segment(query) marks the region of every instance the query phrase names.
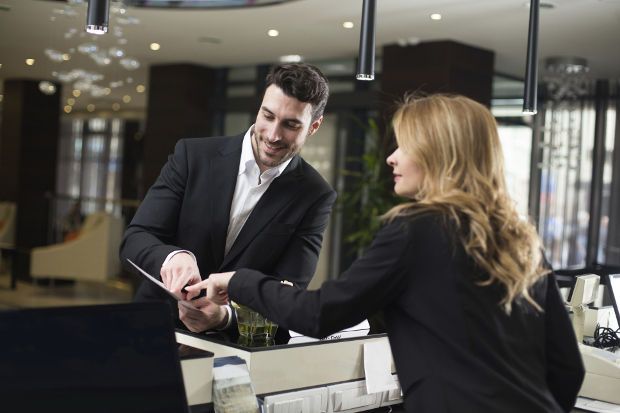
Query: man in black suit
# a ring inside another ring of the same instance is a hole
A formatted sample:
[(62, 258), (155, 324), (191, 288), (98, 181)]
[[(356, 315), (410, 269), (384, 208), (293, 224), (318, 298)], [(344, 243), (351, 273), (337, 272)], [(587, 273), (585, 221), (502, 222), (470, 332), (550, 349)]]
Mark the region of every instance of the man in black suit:
[[(198, 282), (209, 274), (246, 267), (278, 275), (305, 289), (314, 274), (324, 232), (336, 194), (318, 173), (298, 155), (306, 139), (320, 128), (329, 92), (326, 77), (314, 66), (303, 64), (287, 64), (274, 67), (267, 76), (264, 97), (255, 122), (245, 134), (233, 137), (183, 139), (178, 142), (156, 182), (150, 189), (125, 233), (120, 252), (122, 262), (127, 257), (153, 275), (159, 273), (164, 284), (177, 295), (184, 295), (183, 287)], [(204, 297), (191, 301), (192, 306), (178, 305), (178, 316), (189, 330), (196, 332), (229, 327), (234, 316), (231, 307), (217, 305)], [(152, 284), (142, 283), (135, 299), (141, 301), (166, 298)]]

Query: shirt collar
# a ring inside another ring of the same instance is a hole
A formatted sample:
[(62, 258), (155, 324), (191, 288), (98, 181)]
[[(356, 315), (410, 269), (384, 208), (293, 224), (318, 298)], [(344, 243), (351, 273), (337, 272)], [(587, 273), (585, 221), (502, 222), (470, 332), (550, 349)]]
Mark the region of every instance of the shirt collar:
[(255, 172), (256, 175), (260, 175), (261, 180), (268, 178), (274, 179), (280, 175), (286, 168), (293, 158), (291, 158), (277, 166), (266, 170), (266, 171), (261, 174), (253, 152), (251, 140), (254, 130), (254, 125), (252, 125), (245, 134), (243, 140), (238, 175), (241, 175), (247, 172)]

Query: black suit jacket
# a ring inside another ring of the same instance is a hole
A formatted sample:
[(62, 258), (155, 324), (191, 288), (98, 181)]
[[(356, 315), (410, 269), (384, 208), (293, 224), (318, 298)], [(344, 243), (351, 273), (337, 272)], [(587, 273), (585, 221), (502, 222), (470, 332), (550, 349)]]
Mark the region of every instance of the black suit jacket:
[(232, 300), (248, 305), (284, 327), (312, 336), (321, 337), (355, 324), (383, 308), (396, 368), (405, 398), (405, 407), (408, 412), (503, 412), (527, 413), (568, 411), (573, 405), (584, 374), (575, 336), (552, 275), (542, 279), (532, 288), (532, 296), (545, 311), (539, 313), (526, 303), (515, 303), (509, 316), (498, 305), (504, 290), (496, 285), (483, 287), (476, 283), (485, 278), (467, 255), (455, 235), (453, 225), (436, 214), (425, 214), (417, 217), (398, 219), (382, 228), (368, 250), (338, 280), (326, 281), (318, 291), (302, 291), (288, 287), (261, 273), (244, 269), (237, 271), (230, 281), (228, 293)]
[[(305, 288), (313, 276), (332, 205), (336, 197), (335, 192), (315, 170), (299, 156), (295, 156), (281, 175), (272, 182), (251, 213), (228, 254), (224, 254), (230, 212), (239, 166), (243, 135), (233, 137), (220, 137), (185, 139), (179, 141), (157, 180), (148, 192), (127, 229), (120, 250), (121, 259), (129, 258), (151, 274), (159, 276), (161, 266), (168, 254), (179, 249), (191, 251), (196, 257), (201, 276), (205, 278), (211, 273), (231, 270), (241, 267), (250, 267), (278, 275), (286, 275), (287, 279)], [(165, 299), (161, 292), (149, 283), (143, 283), (136, 296), (136, 300)]]

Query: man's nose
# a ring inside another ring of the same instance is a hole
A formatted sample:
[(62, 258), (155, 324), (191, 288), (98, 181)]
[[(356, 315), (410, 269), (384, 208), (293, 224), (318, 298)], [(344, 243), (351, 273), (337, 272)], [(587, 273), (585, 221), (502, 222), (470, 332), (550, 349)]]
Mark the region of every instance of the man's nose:
[(272, 143), (280, 141), (281, 139), (280, 129), (278, 125), (273, 125), (268, 129), (267, 140)]

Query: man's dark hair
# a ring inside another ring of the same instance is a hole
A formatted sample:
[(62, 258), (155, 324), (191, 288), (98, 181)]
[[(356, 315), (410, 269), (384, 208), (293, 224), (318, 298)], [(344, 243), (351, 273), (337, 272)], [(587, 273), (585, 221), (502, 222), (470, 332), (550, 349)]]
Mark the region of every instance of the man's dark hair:
[(289, 64), (282, 64), (272, 67), (266, 78), (266, 88), (273, 84), (279, 87), (288, 96), (293, 97), (302, 102), (309, 103), (312, 105), (312, 122), (322, 116), (329, 96), (328, 80), (318, 68), (310, 64), (294, 63)]

